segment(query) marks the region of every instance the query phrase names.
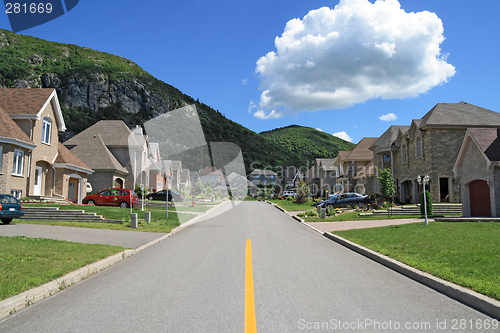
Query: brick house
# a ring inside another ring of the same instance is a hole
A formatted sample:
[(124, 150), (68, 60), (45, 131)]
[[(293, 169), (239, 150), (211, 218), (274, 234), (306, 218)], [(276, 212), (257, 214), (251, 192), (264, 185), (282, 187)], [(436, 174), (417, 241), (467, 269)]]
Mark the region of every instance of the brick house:
[(55, 89), (0, 89), (0, 106), (2, 110), (2, 120), (4, 127), (1, 131), (2, 137), (0, 141), (2, 158), (1, 191), (5, 193), (11, 193), (19, 198), (27, 196), (39, 199), (49, 198), (54, 199), (69, 199), (79, 202), (85, 196), (87, 177), (93, 173), (90, 167), (59, 144), (57, 133), (66, 129)]
[[(426, 114), (420, 119), (414, 119), (409, 127), (403, 126), (391, 126), (370, 148), (375, 154), (375, 168), (380, 169), (388, 167), (392, 168), (396, 189), (395, 197), (404, 203), (417, 203), (422, 188), (417, 181), (417, 176), (429, 175), (430, 179), (427, 189), (431, 193), (433, 202), (461, 202), (460, 186), (460, 179), (452, 172), (467, 129), (484, 127), (493, 128), (500, 127), (500, 113), (489, 110), (464, 102), (459, 103), (438, 103)], [(374, 191), (379, 192), (379, 185), (377, 181)]]
[(500, 217), (500, 128), (471, 128), (467, 130), (456, 161), (453, 170), (455, 177), (461, 180), (459, 184), (462, 194), (462, 214), (464, 217), (477, 216), (483, 216)]

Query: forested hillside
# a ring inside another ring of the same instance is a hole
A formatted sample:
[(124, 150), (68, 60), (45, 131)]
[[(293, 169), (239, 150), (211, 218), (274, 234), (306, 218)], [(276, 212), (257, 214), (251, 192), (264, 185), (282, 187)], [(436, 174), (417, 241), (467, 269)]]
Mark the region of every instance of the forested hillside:
[(339, 151), (350, 151), (355, 145), (351, 143), (334, 136), (312, 128), (294, 125), (286, 127), (275, 129), (270, 131), (262, 132), (260, 134), (273, 140), (284, 148), (312, 160), (316, 158), (333, 158), (337, 156)]

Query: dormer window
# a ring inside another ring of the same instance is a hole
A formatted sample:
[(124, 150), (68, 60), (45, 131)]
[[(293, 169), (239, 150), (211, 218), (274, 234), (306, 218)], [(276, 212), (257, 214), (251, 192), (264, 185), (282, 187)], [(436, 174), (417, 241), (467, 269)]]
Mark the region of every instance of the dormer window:
[(50, 144), (51, 125), (51, 121), (49, 118), (45, 117), (43, 120), (42, 142), (43, 143)]

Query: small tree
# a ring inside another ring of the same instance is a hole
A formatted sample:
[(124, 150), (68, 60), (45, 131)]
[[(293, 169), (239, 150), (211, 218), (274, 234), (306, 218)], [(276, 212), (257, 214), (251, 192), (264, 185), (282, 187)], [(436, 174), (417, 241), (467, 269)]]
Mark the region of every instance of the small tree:
[[(433, 215), (432, 197), (429, 191), (425, 191), (425, 199), (427, 206), (427, 215)], [(421, 215), (425, 215), (424, 198), (424, 191), (421, 192), (420, 201), (420, 211)]]
[(300, 180), (299, 183), (299, 187), (298, 185), (296, 200), (293, 202), (299, 204), (303, 203), (307, 201), (307, 196), (310, 190), (306, 183), (304, 181)]
[[(394, 182), (390, 168), (386, 168), (381, 171), (381, 175), (377, 178), (380, 182), (381, 188), (381, 192), (384, 197), (389, 200), (390, 204), (390, 209), (392, 206), (393, 198), (395, 191), (395, 187)], [(388, 213), (389, 215), (391, 211), (389, 208)]]

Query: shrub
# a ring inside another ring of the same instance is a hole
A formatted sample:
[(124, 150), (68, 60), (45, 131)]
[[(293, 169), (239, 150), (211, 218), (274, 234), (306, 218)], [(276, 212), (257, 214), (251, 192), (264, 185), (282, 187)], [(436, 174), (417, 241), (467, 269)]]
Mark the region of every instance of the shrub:
[[(429, 191), (425, 191), (425, 197), (427, 205), (427, 215), (433, 215), (432, 197)], [(420, 209), (421, 215), (425, 215), (424, 198), (424, 191), (422, 191), (420, 199)]]

